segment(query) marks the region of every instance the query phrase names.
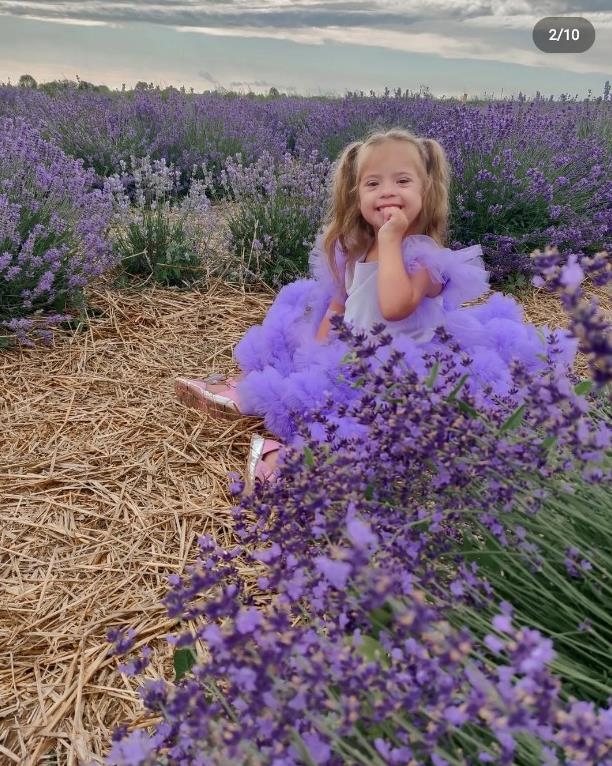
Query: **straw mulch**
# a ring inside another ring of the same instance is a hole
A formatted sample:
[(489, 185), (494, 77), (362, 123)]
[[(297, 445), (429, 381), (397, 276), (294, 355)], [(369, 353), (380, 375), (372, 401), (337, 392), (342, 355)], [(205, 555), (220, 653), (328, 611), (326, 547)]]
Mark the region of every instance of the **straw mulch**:
[[(98, 310), (79, 331), (58, 337), (54, 347), (7, 351), (1, 354), (0, 547), (0, 641), (4, 651), (0, 671), (0, 764), (99, 764), (108, 750), (112, 728), (122, 722), (145, 723), (135, 684), (117, 671), (117, 658), (109, 657), (105, 634), (111, 626), (134, 626), (140, 643), (152, 642), (155, 652), (149, 676), (173, 678), (171, 653), (163, 638), (173, 627), (161, 604), (169, 573), (180, 573), (196, 554), (198, 534), (210, 532), (224, 545), (233, 545), (227, 473), (243, 469), (251, 431), (263, 429), (260, 419), (221, 421), (179, 405), (172, 394), (176, 374), (233, 373), (232, 349), (248, 327), (261, 321), (274, 296), (268, 291), (249, 292), (213, 279), (205, 290), (184, 292), (155, 288), (118, 290), (103, 286), (91, 292), (90, 305)], [(529, 321), (562, 324), (564, 317), (557, 299), (536, 291), (525, 302)]]

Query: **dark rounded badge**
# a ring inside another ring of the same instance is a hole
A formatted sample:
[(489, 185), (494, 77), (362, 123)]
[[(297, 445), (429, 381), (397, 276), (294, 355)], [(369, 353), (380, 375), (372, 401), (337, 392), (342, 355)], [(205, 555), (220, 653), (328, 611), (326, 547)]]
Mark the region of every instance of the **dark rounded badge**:
[(537, 22), (532, 33), (534, 43), (542, 52), (561, 53), (579, 53), (587, 51), (593, 44), (595, 40), (595, 30), (592, 24), (587, 19), (580, 17), (547, 17)]

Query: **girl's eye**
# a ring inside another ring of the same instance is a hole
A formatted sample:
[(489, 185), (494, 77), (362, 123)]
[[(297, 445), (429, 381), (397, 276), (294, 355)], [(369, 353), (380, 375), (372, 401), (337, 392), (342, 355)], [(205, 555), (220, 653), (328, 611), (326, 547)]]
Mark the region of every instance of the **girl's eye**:
[[(399, 180), (400, 183), (409, 183), (413, 180), (409, 178), (404, 178)], [(367, 188), (368, 187), (372, 187), (370, 186), (376, 185), (377, 181), (370, 181), (366, 183)]]

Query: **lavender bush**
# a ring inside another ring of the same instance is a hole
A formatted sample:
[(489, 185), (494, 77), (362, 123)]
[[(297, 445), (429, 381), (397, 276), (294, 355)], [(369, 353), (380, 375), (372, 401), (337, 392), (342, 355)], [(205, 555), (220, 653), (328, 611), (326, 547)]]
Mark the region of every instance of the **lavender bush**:
[(451, 231), (456, 244), (482, 243), (486, 261), (494, 279), (501, 280), (513, 272), (533, 274), (528, 253), (549, 243), (565, 254), (585, 252), (591, 253), (612, 246), (612, 183), (609, 178), (610, 153), (600, 137), (579, 138), (572, 127), (557, 114), (545, 111), (536, 103), (492, 104), (479, 109), (456, 106), (431, 126), (431, 132), (445, 146), (453, 167)]
[(66, 312), (79, 304), (82, 289), (90, 280), (110, 268), (115, 263), (105, 237), (112, 210), (110, 197), (94, 187), (94, 173), (84, 170), (81, 162), (70, 158), (21, 120), (1, 119), (0, 124), (0, 326), (26, 343), (30, 334), (46, 337), (48, 327), (66, 318)]
[[(160, 284), (183, 286), (190, 284), (202, 276), (216, 219), (206, 192), (211, 180), (210, 174), (204, 168), (204, 181), (192, 177), (187, 196), (179, 197), (181, 174), (178, 169), (162, 160), (151, 161), (149, 157), (138, 159), (132, 157), (129, 164), (121, 162), (121, 173), (112, 176), (105, 182), (105, 188), (114, 199), (113, 240), (114, 247), (126, 272), (151, 277)], [(193, 176), (200, 170), (194, 166)]]
[(331, 164), (325, 159), (319, 160), (316, 150), (308, 156), (295, 158), (286, 153), (279, 163), (265, 150), (257, 161), (249, 165), (243, 163), (241, 155), (227, 159), (221, 174), (221, 182), (227, 196), (240, 204), (229, 214), (230, 247), (235, 258), (243, 262), (246, 253), (249, 257), (241, 278), (248, 282), (254, 278), (262, 280), (271, 286), (277, 288), (306, 274), (308, 270), (308, 255), (323, 217), (327, 194), (327, 181)]
[(608, 252), (602, 251), (589, 258), (582, 258), (579, 264), (576, 255), (570, 255), (565, 264), (556, 248), (547, 247), (543, 253), (536, 249), (532, 254), (537, 275), (533, 280), (535, 286), (545, 288), (558, 294), (569, 317), (569, 330), (579, 341), (579, 349), (587, 356), (592, 377), (597, 387), (601, 389), (612, 381), (612, 338), (609, 321), (599, 308), (596, 300), (586, 298), (581, 286), (586, 272), (595, 286), (605, 287), (612, 279), (612, 265)]
[[(165, 124), (165, 137), (160, 140), (159, 154), (174, 160), (179, 167), (186, 169), (192, 166), (205, 164), (207, 169), (212, 172), (212, 195), (217, 198), (223, 194), (221, 174), (226, 158), (239, 154), (248, 162), (255, 162), (265, 150), (279, 162), (287, 149), (287, 129), (284, 115), (280, 116), (269, 110), (266, 103), (229, 94), (221, 97), (215, 94), (179, 98), (175, 93), (171, 100), (176, 117)], [(250, 127), (245, 132), (245, 125)]]
[(102, 177), (121, 172), (120, 162), (129, 163), (131, 156), (141, 157), (148, 156), (153, 160), (165, 160), (179, 168), (183, 182), (190, 177), (193, 165), (204, 163), (215, 170), (215, 183), (225, 157), (240, 152), (252, 162), (265, 148), (279, 158), (286, 149), (285, 128), (277, 116), (268, 114), (265, 104), (231, 95), (182, 93), (174, 89), (107, 93), (78, 88), (76, 83), (57, 89), (53, 94), (22, 88), (0, 87), (0, 114), (18, 115), (24, 118), (67, 153), (82, 160)]
[[(336, 317), (333, 326), (353, 351), (346, 373), (359, 395), (353, 402), (300, 416), (302, 444), (284, 452), (280, 481), (243, 500), (234, 512), (239, 543), (232, 551), (221, 550), (208, 536), (200, 540), (202, 556), (183, 578), (172, 576), (166, 603), (170, 616), (182, 618), (189, 627), (174, 641), (178, 652), (191, 651), (194, 662), (190, 674), (174, 684), (159, 680), (144, 684), (144, 704), (163, 719), (152, 732), (119, 730), (108, 763), (130, 766), (149, 764), (404, 764), (612, 764), (612, 714), (598, 671), (604, 666), (612, 622), (602, 605), (610, 591), (606, 567), (610, 552), (571, 548), (580, 514), (580, 503), (572, 505), (571, 487), (589, 486), (598, 498), (611, 476), (609, 421), (596, 417), (596, 401), (580, 384), (575, 391), (559, 373), (557, 337), (549, 337), (547, 370), (535, 380), (517, 362), (512, 369), (516, 387), (508, 397), (490, 397), (486, 409), (469, 388), (470, 361), (441, 329), (449, 348), (429, 359), (424, 375), (412, 370), (379, 324), (374, 342), (353, 333)], [(473, 560), (488, 540), (503, 552), (504, 571), (517, 565), (518, 576), (562, 542), (566, 560), (560, 567), (558, 554), (538, 567), (547, 595), (566, 605), (576, 593), (575, 576), (581, 575), (580, 606), (567, 607), (557, 623), (551, 608), (537, 631), (529, 621), (537, 605), (524, 606), (531, 586), (496, 588)], [(241, 559), (273, 599), (268, 608), (259, 607), (260, 595), (240, 574)], [(586, 631), (592, 660), (564, 633)], [(569, 266), (559, 266), (568, 291), (574, 290), (579, 275)], [(338, 416), (353, 424), (352, 435), (337, 436)], [(128, 672), (139, 671), (147, 657), (123, 667)], [(320, 422), (324, 436), (313, 439), (311, 424)], [(114, 636), (124, 650), (135, 637)], [(594, 387), (601, 391), (610, 380), (600, 380)], [(597, 511), (585, 526), (596, 526)]]
[[(72, 157), (83, 160), (86, 167), (91, 168), (102, 177), (118, 171), (120, 160), (129, 161), (130, 155), (145, 156), (152, 146), (159, 126), (160, 113), (153, 109), (147, 109), (136, 93), (133, 97), (119, 93), (107, 93), (79, 89), (77, 83), (65, 83), (63, 87), (54, 88), (50, 93), (43, 90), (18, 89), (14, 95), (9, 88), (0, 89), (0, 109), (4, 101), (6, 114), (17, 114), (25, 119), (47, 139), (51, 141)], [(6, 108), (7, 101), (11, 103), (11, 109)]]

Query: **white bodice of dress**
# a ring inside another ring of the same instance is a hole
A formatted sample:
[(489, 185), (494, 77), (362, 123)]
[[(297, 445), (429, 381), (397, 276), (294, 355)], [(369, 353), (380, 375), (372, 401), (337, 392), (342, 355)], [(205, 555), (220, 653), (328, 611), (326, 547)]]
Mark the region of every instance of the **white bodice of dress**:
[[(376, 323), (384, 322), (392, 336), (403, 334), (410, 336), (415, 342), (425, 343), (433, 338), (435, 327), (428, 328), (416, 327), (410, 316), (398, 321), (386, 320), (381, 313), (378, 297), (377, 281), (378, 261), (365, 262), (366, 254), (354, 264), (354, 275), (348, 266), (345, 273), (345, 284), (347, 295), (345, 306), (344, 320), (363, 330), (369, 331)], [(423, 299), (433, 301), (442, 306), (442, 295), (435, 297)]]

